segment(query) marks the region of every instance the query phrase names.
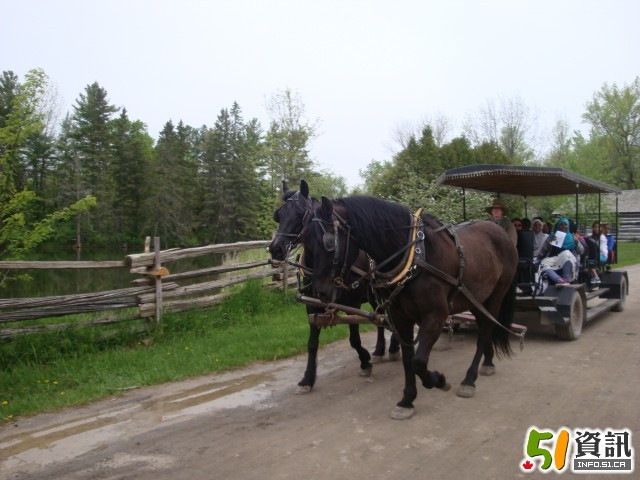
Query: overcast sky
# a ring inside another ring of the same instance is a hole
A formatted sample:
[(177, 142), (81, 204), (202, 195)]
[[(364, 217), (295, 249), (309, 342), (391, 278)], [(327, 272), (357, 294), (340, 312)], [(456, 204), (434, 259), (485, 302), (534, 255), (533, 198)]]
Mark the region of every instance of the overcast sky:
[(246, 119), (256, 117), (268, 128), (267, 99), (287, 87), (301, 96), (309, 122), (320, 121), (319, 136), (311, 146), (311, 154), (320, 166), (346, 178), (351, 187), (361, 182), (358, 172), (374, 160), (390, 159), (394, 150), (393, 131), (442, 115), (454, 122), (453, 135), (460, 133), (465, 118), (490, 101), (519, 98), (536, 117), (542, 137), (558, 119), (566, 120), (573, 129), (584, 129), (580, 118), (586, 104), (605, 83), (630, 84), (640, 73), (640, 2), (635, 0), (435, 1), (385, 0), (381, 1), (231, 0), (227, 1), (91, 0), (0, 0), (2, 16), (0, 32), (0, 70), (12, 70), (21, 77), (31, 68), (43, 68), (59, 92), (64, 115), (87, 86), (95, 81), (108, 91), (110, 103), (127, 108), (130, 118), (144, 121), (154, 139), (168, 119), (194, 126), (213, 125), (220, 110), (238, 102)]

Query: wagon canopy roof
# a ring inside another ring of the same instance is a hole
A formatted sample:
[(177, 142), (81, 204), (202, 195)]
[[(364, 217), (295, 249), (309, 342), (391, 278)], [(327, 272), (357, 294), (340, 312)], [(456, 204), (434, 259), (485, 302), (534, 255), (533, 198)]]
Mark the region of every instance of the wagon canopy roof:
[(537, 167), (488, 164), (481, 164), (450, 169), (446, 171), (437, 178), (437, 184), (489, 192), (525, 196), (542, 196), (555, 195), (605, 193), (621, 193), (620, 189), (602, 182), (597, 181), (559, 167)]

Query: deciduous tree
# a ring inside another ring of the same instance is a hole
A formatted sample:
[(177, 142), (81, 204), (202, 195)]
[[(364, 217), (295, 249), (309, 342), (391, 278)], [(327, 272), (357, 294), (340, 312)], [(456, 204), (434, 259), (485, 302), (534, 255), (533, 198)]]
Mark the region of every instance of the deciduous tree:
[(599, 91), (595, 93), (591, 101), (587, 104), (586, 111), (583, 115), (583, 119), (591, 125), (591, 139), (601, 139), (605, 141), (610, 163), (614, 170), (616, 183), (624, 188), (635, 189), (639, 187), (640, 169), (640, 76), (636, 78), (631, 84), (619, 87), (615, 84), (609, 85), (605, 83)]

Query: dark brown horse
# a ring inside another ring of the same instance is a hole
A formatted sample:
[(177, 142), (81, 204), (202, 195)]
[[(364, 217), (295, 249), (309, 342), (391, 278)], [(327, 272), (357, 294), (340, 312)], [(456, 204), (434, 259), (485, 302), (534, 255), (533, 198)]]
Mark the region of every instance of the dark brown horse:
[[(412, 267), (395, 284), (382, 282), (378, 291), (391, 326), (400, 335), (405, 379), (403, 397), (391, 413), (394, 419), (410, 418), (414, 413), (413, 402), (417, 396), (416, 375), (420, 378), (424, 387), (448, 390), (450, 386), (442, 374), (427, 368), (430, 353), (442, 330), (448, 315), (468, 310), (475, 314), (479, 330), (476, 353), (458, 392), (459, 396), (473, 396), (481, 358), (485, 355), (484, 366), (492, 370), (494, 350), (507, 356), (511, 353), (508, 334), (515, 306), (515, 276), (517, 268), (517, 251), (506, 233), (497, 225), (484, 221), (462, 224), (454, 229), (445, 227), (435, 218), (426, 214), (417, 219), (402, 205), (372, 197), (347, 197), (333, 202), (323, 197), (321, 205), (308, 220), (303, 231), (303, 245), (314, 266), (313, 296), (324, 302), (332, 302), (336, 296), (336, 286), (341, 283), (340, 276), (357, 258), (359, 250), (363, 250), (379, 265), (385, 265), (380, 274), (396, 270), (404, 251), (414, 248), (415, 256)], [(418, 351), (414, 351), (414, 327), (417, 323), (419, 328), (417, 336)], [(487, 313), (493, 317), (499, 325), (491, 321)]]
[[(283, 184), (283, 203), (274, 213), (273, 219), (280, 225), (269, 247), (272, 259), (278, 261), (285, 261), (293, 247), (299, 244), (304, 223), (307, 218), (319, 204), (318, 200), (309, 196), (309, 185), (302, 179), (299, 190), (289, 190), (285, 181)], [(372, 370), (372, 363), (380, 362), (385, 352), (385, 335), (383, 327), (379, 327), (375, 351), (370, 355), (362, 346), (358, 325), (350, 325), (350, 344), (357, 351), (361, 366), (361, 375), (366, 376), (370, 375)], [(308, 393), (313, 387), (316, 381), (317, 361), (317, 355), (319, 344), (320, 328), (310, 325), (310, 330), (308, 344), (308, 358), (307, 365), (303, 379), (298, 384), (297, 394)], [(374, 302), (366, 285), (363, 281), (358, 288), (348, 292), (342, 292), (339, 299), (341, 304), (359, 308), (363, 303)], [(305, 256), (303, 260), (303, 264), (308, 273), (305, 277), (303, 287), (305, 295), (311, 295), (312, 272), (313, 268), (310, 260)], [(389, 360), (399, 360), (399, 342), (392, 336), (389, 352)], [(366, 269), (369, 265), (366, 255), (362, 254), (356, 262), (356, 266), (361, 269)], [(321, 313), (320, 309), (307, 306), (307, 314)]]

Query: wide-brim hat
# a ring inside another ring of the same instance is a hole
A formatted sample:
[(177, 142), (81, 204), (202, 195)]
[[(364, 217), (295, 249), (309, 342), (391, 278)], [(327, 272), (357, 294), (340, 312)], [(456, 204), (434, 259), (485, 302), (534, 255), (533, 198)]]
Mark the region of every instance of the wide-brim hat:
[(486, 213), (491, 214), (493, 209), (495, 208), (499, 208), (503, 210), (505, 216), (506, 215), (508, 214), (508, 210), (504, 203), (499, 199), (493, 199), (493, 201), (492, 205), (486, 208)]

